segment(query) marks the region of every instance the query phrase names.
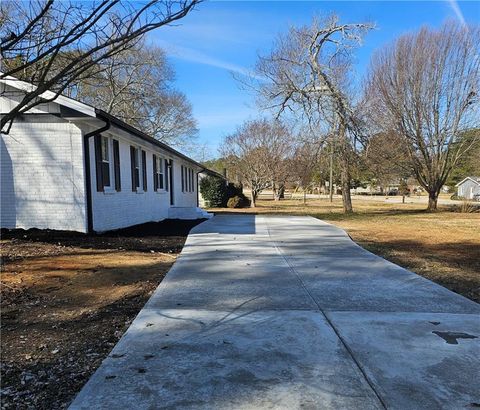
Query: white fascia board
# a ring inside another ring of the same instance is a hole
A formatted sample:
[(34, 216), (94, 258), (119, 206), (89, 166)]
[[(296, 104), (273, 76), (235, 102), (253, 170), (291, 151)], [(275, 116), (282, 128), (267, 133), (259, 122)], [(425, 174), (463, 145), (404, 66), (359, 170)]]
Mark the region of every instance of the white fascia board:
[[(94, 117), (96, 116), (94, 108), (88, 105), (67, 97), (62, 95), (55, 97), (55, 93), (50, 91), (46, 91), (38, 97), (47, 100), (53, 99), (54, 103), (64, 106), (77, 111), (83, 114)], [(0, 82), (1, 82), (9, 86), (20, 90), (26, 92), (31, 92), (35, 90), (36, 86), (32, 84), (15, 78), (10, 76), (1, 79)]]

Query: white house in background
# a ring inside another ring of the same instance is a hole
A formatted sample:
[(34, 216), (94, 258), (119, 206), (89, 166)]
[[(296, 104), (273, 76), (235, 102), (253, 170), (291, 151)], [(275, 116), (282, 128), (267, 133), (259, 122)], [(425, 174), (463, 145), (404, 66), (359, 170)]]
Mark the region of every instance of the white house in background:
[[(39, 105), (15, 120), (9, 134), (1, 134), (1, 209), (0, 216), (2, 228), (32, 228), (66, 230), (85, 232), (100, 232), (168, 218), (189, 219), (204, 218), (210, 216), (198, 207), (198, 173), (214, 173), (195, 161), (101, 110), (60, 95), (56, 100)], [(0, 79), (0, 113), (7, 113), (13, 108), (32, 85), (13, 78)], [(42, 98), (51, 98), (51, 93), (45, 93)]]
[(480, 177), (471, 176), (466, 178), (456, 184), (457, 190), (457, 196), (465, 199), (474, 200), (480, 200)]

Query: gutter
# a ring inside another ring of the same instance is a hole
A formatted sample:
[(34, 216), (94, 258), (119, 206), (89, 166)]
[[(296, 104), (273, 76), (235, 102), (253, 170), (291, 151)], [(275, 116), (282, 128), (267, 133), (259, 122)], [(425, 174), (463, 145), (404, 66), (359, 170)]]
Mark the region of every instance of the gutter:
[(226, 179), (223, 175), (207, 168), (201, 164), (176, 150), (146, 134), (132, 126), (100, 109), (95, 108), (96, 117), (104, 121), (111, 123), (128, 132), (135, 135), (141, 139), (159, 147), (168, 152), (189, 162), (194, 164), (198, 167), (203, 170), (199, 172), (204, 172), (222, 179)]
[(93, 233), (93, 211), (92, 194), (91, 177), (90, 156), (90, 152), (89, 139), (93, 136), (100, 134), (110, 128), (111, 124), (110, 120), (105, 119), (105, 125), (102, 127), (91, 132), (87, 133), (83, 135), (84, 161), (85, 170), (86, 186), (86, 196), (87, 230), (87, 234)]

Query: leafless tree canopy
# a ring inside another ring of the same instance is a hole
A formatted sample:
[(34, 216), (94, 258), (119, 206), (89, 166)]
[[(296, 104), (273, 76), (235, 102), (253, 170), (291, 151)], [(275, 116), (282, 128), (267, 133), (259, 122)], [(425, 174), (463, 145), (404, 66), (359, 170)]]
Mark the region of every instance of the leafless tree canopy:
[(308, 123), (318, 136), (325, 135), (335, 126), (338, 139), (338, 145), (341, 149), (342, 171), (342, 193), (345, 212), (351, 212), (349, 163), (351, 155), (353, 140), (359, 136), (358, 127), (350, 89), (352, 51), (361, 41), (364, 34), (374, 26), (370, 24), (340, 24), (337, 16), (332, 15), (323, 19), (314, 19), (311, 25), (297, 28), (292, 26), (287, 34), (279, 37), (269, 55), (259, 58), (256, 68), (256, 77), (260, 80), (253, 86), (259, 91), (260, 99), (264, 107), (274, 110), (277, 115), (290, 114)]
[(8, 76), (19, 77), (35, 84), (37, 88), (27, 93), (20, 103), (9, 113), (2, 116), (1, 123), (2, 132), (8, 132), (8, 126), (17, 115), (25, 112), (42, 102), (38, 97), (48, 90), (54, 91), (59, 95), (74, 81), (92, 74), (92, 70), (102, 61), (130, 47), (139, 38), (150, 31), (178, 20), (187, 15), (201, 0), (156, 0), (134, 1), (122, 0), (70, 1), (37, 0), (23, 1), (3, 0), (0, 4), (0, 49), (2, 64), (0, 78)]
[(196, 122), (193, 117), (191, 105), (184, 94), (173, 88), (174, 71), (167, 61), (164, 51), (157, 47), (147, 45), (142, 41), (134, 46), (102, 61), (95, 74), (86, 79), (76, 82), (69, 92), (82, 101), (101, 108), (107, 112), (119, 118), (161, 141), (181, 149), (186, 149), (198, 132)]
[(438, 195), (450, 172), (458, 160), (469, 148), (469, 144), (459, 138), (461, 131), (479, 126), (480, 118), (479, 107), (480, 61), (479, 55), (480, 33), (478, 26), (464, 27), (454, 22), (447, 22), (438, 31), (425, 27), (416, 33), (403, 36), (377, 53), (372, 60), (367, 89), (367, 99), (374, 108), (370, 110), (374, 124), (385, 130), (392, 130), (400, 136), (408, 151), (409, 157), (417, 179), (429, 194), (429, 210), (436, 209)]
[(263, 120), (249, 121), (240, 126), (235, 133), (226, 137), (221, 149), (222, 155), (231, 171), (240, 177), (241, 182), (251, 189), (253, 207), (258, 195), (261, 191), (269, 187), (279, 186), (286, 181), (291, 170), (289, 165), (294, 147), (291, 134), (288, 128), (278, 120)]

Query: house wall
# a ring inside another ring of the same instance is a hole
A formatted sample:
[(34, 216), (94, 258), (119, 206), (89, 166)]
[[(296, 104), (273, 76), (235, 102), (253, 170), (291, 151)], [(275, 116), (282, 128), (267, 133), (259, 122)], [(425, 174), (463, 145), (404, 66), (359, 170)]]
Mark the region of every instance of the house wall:
[(73, 124), (49, 114), (31, 116), (29, 115), (16, 119), (8, 135), (1, 134), (1, 193), (0, 216), (2, 228), (31, 228), (69, 230), (86, 232), (84, 171), (81, 130)]
[(457, 193), (458, 196), (467, 199), (473, 199), (474, 194), (475, 195), (480, 194), (480, 185), (469, 179), (466, 179), (462, 184), (458, 186)]
[[(182, 192), (181, 185), (181, 166), (195, 167), (190, 163), (174, 156), (154, 145), (134, 137), (120, 129), (112, 129), (102, 134), (119, 141), (121, 192), (106, 188), (104, 192), (97, 192), (94, 138), (90, 138), (90, 152), (92, 199), (93, 229), (98, 232), (116, 229), (152, 221), (159, 221), (169, 217), (170, 201), (170, 190), (154, 191), (153, 168), (153, 154), (164, 158), (173, 160), (173, 179), (174, 207), (197, 207), (197, 191), (195, 186), (193, 192)], [(143, 193), (142, 186), (142, 176), (140, 168), (140, 189), (136, 192), (132, 191), (130, 146), (134, 145), (146, 151), (147, 191)], [(113, 173), (111, 172), (111, 185), (113, 186)]]

